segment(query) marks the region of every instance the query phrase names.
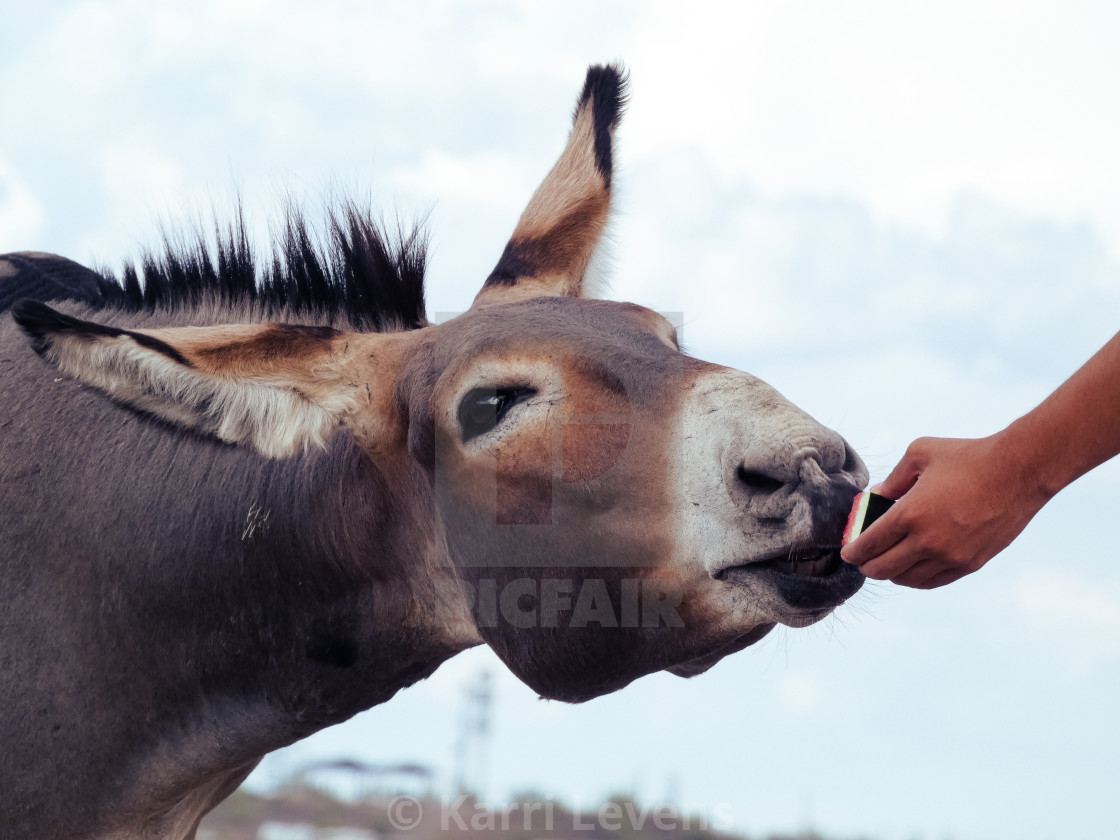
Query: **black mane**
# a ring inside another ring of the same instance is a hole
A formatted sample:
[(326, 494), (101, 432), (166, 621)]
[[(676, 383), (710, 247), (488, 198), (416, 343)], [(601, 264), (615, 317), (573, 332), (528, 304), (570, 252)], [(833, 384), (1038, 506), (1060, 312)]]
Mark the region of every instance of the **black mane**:
[[(252, 246), (242, 211), (238, 209), (234, 221), (224, 226), (215, 222), (212, 238), (199, 228), (189, 235), (165, 233), (160, 248), (142, 253), (139, 271), (129, 263), (119, 274), (101, 269), (95, 276), (96, 292), (88, 280), (77, 286), (55, 276), (53, 286), (66, 288), (65, 298), (130, 312), (183, 311), (206, 305), (223, 308), (249, 305), (267, 317), (306, 318), (366, 331), (410, 330), (427, 324), (424, 291), (427, 238), (421, 226), (391, 233), (350, 200), (328, 208), (322, 236), (309, 226), (301, 210), (292, 204), (286, 209), (279, 232), (273, 236), (270, 252), (262, 259)], [(13, 296), (40, 297), (31, 288)]]

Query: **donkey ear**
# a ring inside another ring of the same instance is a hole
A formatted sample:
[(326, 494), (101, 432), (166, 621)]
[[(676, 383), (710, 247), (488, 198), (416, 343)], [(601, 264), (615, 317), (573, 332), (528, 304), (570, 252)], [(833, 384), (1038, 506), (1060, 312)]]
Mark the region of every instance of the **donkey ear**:
[(613, 134), (627, 99), (627, 80), (624, 70), (615, 66), (591, 66), (573, 116), (573, 127), (566, 148), (525, 209), (499, 261), (478, 296), (475, 303), (500, 302), (538, 296), (585, 296), (585, 274), (602, 237), (609, 217), (611, 200)]
[(357, 342), (379, 337), (347, 335), (329, 328), (276, 324), (173, 328), (137, 331), (101, 325), (62, 314), (41, 303), (24, 300), (11, 307), (15, 320), (31, 338), (37, 352), (64, 372), (130, 406), (169, 421), (217, 437), (230, 443), (251, 445), (267, 457), (286, 457), (312, 445), (324, 446), (328, 434), (367, 399), (368, 389), (352, 371)]

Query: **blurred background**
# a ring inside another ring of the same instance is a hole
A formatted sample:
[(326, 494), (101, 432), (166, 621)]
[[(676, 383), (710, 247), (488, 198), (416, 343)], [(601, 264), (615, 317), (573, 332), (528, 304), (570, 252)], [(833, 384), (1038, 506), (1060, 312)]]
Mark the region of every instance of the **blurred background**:
[[(618, 134), (618, 214), (613, 227), (612, 296), (684, 315), (683, 339), (692, 354), (756, 374), (852, 442), (881, 480), (914, 437), (987, 435), (1033, 407), (1120, 328), (1120, 5), (1086, 0), (672, 3), (638, 2), (270, 2), (266, 0), (0, 2), (0, 251), (52, 251), (88, 264), (119, 266), (158, 237), (158, 220), (191, 224), (242, 199), (260, 231), (289, 194), (314, 206), (333, 193), (353, 194), (406, 219), (426, 218), (432, 232), (429, 313), (464, 310), (500, 254), (523, 206), (563, 146), (587, 64), (619, 59), (632, 70), (632, 104)], [(267, 758), (245, 785), (246, 795), (272, 797), (301, 784), (346, 801), (373, 792), (452, 797), (462, 788), (498, 809), (530, 793), (576, 812), (614, 796), (710, 816), (722, 832), (892, 840), (1024, 840), (1108, 836), (1117, 829), (1120, 739), (1120, 552), (1115, 541), (1120, 463), (1100, 468), (1061, 493), (1014, 545), (975, 576), (931, 593), (872, 583), (825, 622), (803, 631), (782, 630), (691, 681), (660, 674), (580, 707), (540, 701), (484, 649), (467, 652), (390, 702)], [(314, 836), (273, 823), (272, 839)]]

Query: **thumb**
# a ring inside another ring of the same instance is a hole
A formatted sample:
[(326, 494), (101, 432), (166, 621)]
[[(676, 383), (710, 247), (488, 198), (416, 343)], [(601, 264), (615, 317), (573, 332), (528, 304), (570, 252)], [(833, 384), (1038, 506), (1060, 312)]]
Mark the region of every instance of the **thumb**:
[(884, 497), (895, 500), (899, 499), (913, 487), (928, 462), (928, 454), (926, 450), (925, 439), (920, 439), (911, 443), (902, 459), (879, 486), (876, 492)]

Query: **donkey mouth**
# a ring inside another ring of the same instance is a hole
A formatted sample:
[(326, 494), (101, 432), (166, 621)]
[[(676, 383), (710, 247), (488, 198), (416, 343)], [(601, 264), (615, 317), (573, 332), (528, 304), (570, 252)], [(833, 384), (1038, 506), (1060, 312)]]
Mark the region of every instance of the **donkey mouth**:
[(792, 556), (787, 554), (728, 568), (719, 575), (721, 579), (733, 584), (758, 583), (772, 590), (790, 607), (800, 610), (820, 610), (835, 607), (853, 595), (863, 585), (864, 577), (856, 567), (841, 561), (839, 547), (817, 547), (813, 552)]
[(806, 577), (826, 577), (835, 572), (841, 563), (839, 549), (827, 549), (813, 556), (767, 560), (755, 565), (768, 565), (781, 572)]

